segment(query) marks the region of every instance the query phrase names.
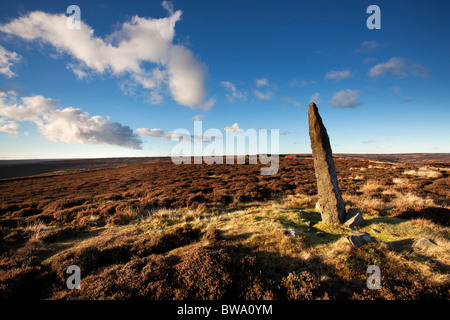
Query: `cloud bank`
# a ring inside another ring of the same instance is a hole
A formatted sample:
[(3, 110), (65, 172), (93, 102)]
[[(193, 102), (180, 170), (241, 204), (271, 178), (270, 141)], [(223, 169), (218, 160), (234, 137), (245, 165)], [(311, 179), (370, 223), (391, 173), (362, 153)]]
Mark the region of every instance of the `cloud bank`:
[(27, 97), (18, 97), (13, 91), (8, 92), (0, 92), (0, 130), (12, 133), (17, 133), (19, 129), (19, 122), (27, 121), (35, 123), (41, 134), (48, 140), (68, 143), (85, 144), (99, 144), (114, 145), (134, 149), (142, 149), (142, 141), (139, 137), (130, 127), (121, 125), (120, 123), (112, 122), (100, 116), (90, 116), (78, 108), (64, 106), (58, 101), (38, 95)]
[[(53, 46), (60, 53), (65, 53), (75, 60), (67, 66), (80, 78), (86, 77), (88, 71), (100, 74), (108, 73), (116, 77), (128, 75), (132, 83), (152, 92), (154, 97), (160, 97), (163, 88), (167, 88), (175, 101), (180, 104), (194, 108), (202, 103), (206, 95), (204, 86), (206, 67), (196, 59), (191, 51), (183, 46), (174, 44), (175, 25), (181, 19), (182, 11), (173, 11), (173, 6), (168, 2), (164, 1), (163, 6), (169, 13), (168, 17), (156, 19), (135, 16), (128, 22), (123, 23), (118, 30), (107, 36), (103, 39), (94, 35), (94, 30), (81, 20), (81, 29), (69, 29), (66, 24), (68, 18), (63, 14), (51, 14), (39, 11), (35, 11), (0, 26), (0, 31), (8, 34), (17, 36), (28, 41), (36, 41)], [(161, 102), (160, 98), (152, 101)], [(148, 67), (149, 62), (153, 67)]]

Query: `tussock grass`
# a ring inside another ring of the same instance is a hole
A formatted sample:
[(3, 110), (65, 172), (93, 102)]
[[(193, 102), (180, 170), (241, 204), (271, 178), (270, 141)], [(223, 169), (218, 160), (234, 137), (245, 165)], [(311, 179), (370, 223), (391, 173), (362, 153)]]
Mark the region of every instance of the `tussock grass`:
[(41, 239), (42, 232), (48, 228), (46, 224), (39, 220), (36, 221), (28, 225), (24, 228), (24, 231), (29, 234), (29, 241), (40, 241)]
[(421, 167), (416, 170), (407, 170), (402, 173), (406, 175), (411, 175), (428, 178), (438, 178), (442, 177), (442, 173), (436, 168), (425, 166), (423, 167)]

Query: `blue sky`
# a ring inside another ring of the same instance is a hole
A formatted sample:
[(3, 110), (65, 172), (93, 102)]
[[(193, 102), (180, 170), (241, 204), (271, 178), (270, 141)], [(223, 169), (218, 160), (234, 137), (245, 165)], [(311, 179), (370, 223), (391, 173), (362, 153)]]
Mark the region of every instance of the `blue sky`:
[[(168, 155), (175, 143), (168, 139), (172, 130), (184, 128), (193, 132), (193, 119), (202, 119), (204, 131), (209, 128), (280, 129), (280, 153), (310, 153), (306, 107), (312, 101), (316, 101), (330, 137), (334, 153), (450, 152), (450, 89), (450, 23), (447, 17), (450, 3), (439, 1), (201, 1), (20, 1), (0, 4), (0, 159), (111, 157)], [(366, 8), (373, 3), (381, 8), (381, 29), (368, 30)], [(66, 9), (71, 4), (78, 5), (81, 13), (81, 29), (68, 29)]]

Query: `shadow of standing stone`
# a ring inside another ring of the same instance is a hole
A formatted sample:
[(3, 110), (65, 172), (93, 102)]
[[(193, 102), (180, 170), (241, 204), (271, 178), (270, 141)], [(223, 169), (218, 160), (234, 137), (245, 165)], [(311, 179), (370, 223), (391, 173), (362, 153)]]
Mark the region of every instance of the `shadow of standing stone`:
[(326, 223), (344, 223), (346, 214), (344, 202), (342, 198), (338, 184), (329, 138), (325, 127), (319, 114), (316, 104), (313, 101), (309, 106), (308, 112), (309, 128), (309, 132), (311, 143), (312, 154), (313, 158), (319, 198), (316, 207), (322, 216), (322, 220)]

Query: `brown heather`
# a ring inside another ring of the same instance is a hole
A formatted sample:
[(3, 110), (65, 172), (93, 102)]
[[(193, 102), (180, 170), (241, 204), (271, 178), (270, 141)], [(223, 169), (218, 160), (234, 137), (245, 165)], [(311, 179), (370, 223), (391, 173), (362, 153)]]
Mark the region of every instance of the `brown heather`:
[[(377, 242), (356, 249), (344, 239), (353, 231), (344, 226), (324, 224), (314, 207), (317, 197), (313, 160), (307, 157), (280, 159), (279, 173), (272, 176), (260, 176), (260, 165), (175, 165), (168, 161), (151, 162), (120, 167), (84, 170), (0, 180), (0, 298), (67, 299), (402, 299), (449, 299), (450, 229), (449, 165), (436, 163), (425, 164), (395, 163), (344, 158), (334, 158), (339, 185), (346, 206), (359, 207), (363, 212), (365, 223), (359, 230), (376, 238)], [(381, 267), (381, 290), (368, 290), (365, 284), (367, 267), (373, 263)], [(67, 267), (72, 264), (79, 265), (82, 275), (80, 290), (68, 290), (65, 284)], [(417, 244), (421, 238), (429, 239), (433, 246), (428, 248)], [(294, 238), (285, 232), (293, 229), (298, 232)]]

